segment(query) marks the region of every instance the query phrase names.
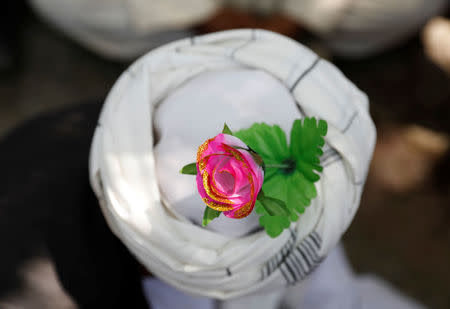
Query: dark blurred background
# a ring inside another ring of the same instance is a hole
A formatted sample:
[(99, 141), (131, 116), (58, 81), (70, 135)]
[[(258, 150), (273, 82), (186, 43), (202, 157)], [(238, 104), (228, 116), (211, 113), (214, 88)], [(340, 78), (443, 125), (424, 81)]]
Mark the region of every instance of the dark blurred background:
[[(428, 49), (437, 47), (426, 38), (425, 21), (410, 35), (403, 38), (388, 48), (360, 57), (347, 57), (335, 49), (321, 36), (291, 20), (277, 15), (272, 18), (244, 14), (232, 9), (222, 9), (208, 20), (188, 29), (193, 33), (197, 33), (241, 27), (262, 27), (290, 35), (334, 63), (361, 89), (368, 94), (371, 102), (371, 111), (378, 129), (378, 142), (359, 212), (343, 240), (352, 265), (357, 272), (378, 274), (401, 291), (431, 308), (450, 308), (450, 184), (449, 179), (450, 75), (449, 63), (437, 60)], [(112, 60), (86, 49), (40, 18), (25, 3), (8, 1), (1, 20), (0, 55), (0, 140), (20, 124), (42, 113), (88, 102), (99, 102), (103, 100), (116, 79), (133, 60)], [(58, 285), (54, 270), (44, 248), (33, 243), (33, 238), (21, 237), (16, 261), (4, 261), (0, 252), (0, 264), (10, 263), (16, 267), (21, 283), (10, 290), (7, 281), (0, 283), (0, 308), (75, 308), (73, 304)], [(27, 260), (29, 250), (35, 253), (33, 260)], [(11, 299), (20, 299), (17, 307), (13, 307)], [(450, 44), (450, 33), (441, 45)], [(449, 17), (448, 11), (440, 10), (440, 15)], [(0, 251), (8, 249), (0, 245)]]

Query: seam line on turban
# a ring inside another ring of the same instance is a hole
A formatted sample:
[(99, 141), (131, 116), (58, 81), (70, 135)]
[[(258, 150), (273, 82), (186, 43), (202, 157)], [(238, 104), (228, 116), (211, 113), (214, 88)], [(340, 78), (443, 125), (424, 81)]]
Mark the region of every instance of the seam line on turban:
[(250, 44), (252, 42), (256, 40), (256, 33), (255, 29), (251, 29), (251, 34), (250, 39), (245, 42), (241, 45), (237, 47), (230, 53), (230, 57), (231, 59), (235, 59), (236, 52)]
[(349, 128), (350, 128), (355, 118), (356, 118), (358, 114), (357, 110), (351, 117), (350, 119), (344, 128), (342, 132), (345, 133), (346, 133)]
[(296, 80), (293, 85), (289, 89), (291, 93), (292, 93), (303, 78), (315, 68), (318, 63), (319, 63), (320, 59), (318, 56), (313, 63), (301, 74), (300, 75)]

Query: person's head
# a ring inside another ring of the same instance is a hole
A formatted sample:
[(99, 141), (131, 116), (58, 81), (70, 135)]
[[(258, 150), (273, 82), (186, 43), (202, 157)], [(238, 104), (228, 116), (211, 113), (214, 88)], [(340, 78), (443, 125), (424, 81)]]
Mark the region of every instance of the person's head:
[[(282, 291), (289, 285), (303, 280), (337, 243), (356, 212), (375, 140), (375, 131), (369, 115), (367, 98), (332, 65), (298, 43), (282, 36), (262, 30), (235, 30), (177, 41), (151, 52), (134, 63), (120, 78), (108, 96), (92, 143), (90, 171), (92, 184), (110, 227), (142, 264), (156, 276), (182, 290), (205, 296), (226, 299), (266, 291)], [(197, 192), (194, 178), (178, 173), (182, 166), (195, 160), (196, 151), (203, 141), (218, 134), (225, 122), (234, 130), (246, 129), (256, 122), (278, 125), (288, 134), (293, 121), (309, 116), (326, 119), (329, 129), (321, 162), (324, 168), (320, 181), (316, 183), (318, 196), (300, 217), (277, 238), (269, 238), (258, 224), (258, 215), (254, 213), (244, 219), (230, 219), (222, 216), (203, 228), (201, 221), (205, 206)]]

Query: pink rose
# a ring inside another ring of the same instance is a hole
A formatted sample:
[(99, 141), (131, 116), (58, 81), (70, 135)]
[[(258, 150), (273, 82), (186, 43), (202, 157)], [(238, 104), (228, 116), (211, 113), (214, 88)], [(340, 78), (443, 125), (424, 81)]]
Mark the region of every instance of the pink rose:
[(248, 216), (253, 209), (259, 192), (263, 184), (264, 174), (262, 166), (257, 163), (261, 163), (257, 155), (249, 150), (248, 146), (235, 136), (221, 133), (215, 137), (206, 141), (199, 147), (197, 155), (197, 175), (196, 180), (199, 193), (207, 206), (218, 211), (222, 211), (225, 216), (232, 218), (242, 218)]

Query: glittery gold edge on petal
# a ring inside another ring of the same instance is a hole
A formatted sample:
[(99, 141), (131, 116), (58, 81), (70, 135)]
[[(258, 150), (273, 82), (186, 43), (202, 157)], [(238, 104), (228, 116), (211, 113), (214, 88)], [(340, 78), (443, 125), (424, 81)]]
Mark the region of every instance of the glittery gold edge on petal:
[(253, 178), (251, 175), (251, 170), (248, 164), (240, 152), (236, 150), (232, 147), (225, 144), (223, 144), (224, 147), (226, 152), (231, 153), (237, 160), (241, 161), (244, 166), (250, 173), (248, 176), (249, 183), (251, 184), (251, 194), (250, 201), (245, 204), (239, 208), (239, 209), (234, 212), (234, 218), (236, 219), (240, 219), (245, 217), (249, 215), (251, 212), (252, 207), (254, 204), (255, 187)]
[(223, 148), (224, 146), (225, 152), (226, 152), (232, 155), (233, 155), (234, 158), (241, 162), (243, 162), (245, 163), (244, 159), (241, 153), (232, 147), (225, 144), (222, 144)]
[(251, 185), (251, 197), (249, 202), (242, 206), (237, 210), (234, 212), (234, 216), (232, 216), (236, 219), (240, 219), (243, 218), (247, 216), (251, 213), (252, 208), (254, 205), (254, 183), (253, 178), (249, 175), (248, 174), (248, 178)]
[[(197, 162), (200, 170), (203, 171), (202, 175), (203, 185), (206, 192), (210, 198), (220, 202), (228, 204), (233, 204), (230, 200), (222, 198), (214, 193), (208, 182), (209, 174), (204, 170), (206, 167), (207, 161), (209, 157), (202, 158), (203, 154), (206, 150), (213, 139), (208, 139), (198, 148), (197, 157)], [(254, 200), (255, 190), (254, 181), (250, 173), (248, 179), (251, 185), (251, 200), (234, 212), (234, 219), (240, 219), (245, 217), (250, 214), (254, 204)], [(234, 158), (243, 163), (243, 164), (247, 170), (251, 171), (246, 161), (240, 152), (236, 150), (232, 147), (225, 144), (222, 144), (224, 147), (226, 153), (231, 154)], [(209, 207), (215, 210), (220, 211), (229, 211), (233, 210), (233, 207), (217, 203), (208, 199), (209, 198), (203, 198), (203, 202)]]
[(250, 201), (240, 208), (235, 212), (234, 213), (234, 218), (237, 219), (241, 219), (247, 216), (251, 213), (253, 203), (252, 202), (254, 201)]
[(233, 204), (233, 202), (226, 198), (216, 195), (214, 191), (212, 189), (209, 182), (209, 174), (207, 171), (203, 171), (202, 176), (203, 186), (208, 196), (212, 199), (218, 202), (228, 204)]
[(214, 156), (222, 156), (233, 157), (233, 156), (229, 154), (225, 154), (219, 153), (217, 154), (211, 154), (204, 157), (199, 160), (201, 161), (198, 161), (198, 165), (200, 170), (201, 171), (205, 169), (209, 159)]
[[(212, 191), (213, 191), (215, 195), (220, 197), (222, 198), (229, 199), (228, 197), (218, 190), (217, 185), (215, 178), (217, 167), (218, 166), (215, 166), (213, 172), (211, 176), (211, 183), (210, 187)], [(219, 173), (224, 173), (227, 171), (222, 171), (224, 170), (217, 172)]]
[(228, 206), (216, 203), (212, 201), (208, 200), (208, 198), (203, 198), (203, 202), (209, 207), (215, 210), (220, 211), (228, 211), (233, 210), (233, 208), (232, 206)]
[(204, 158), (199, 161), (198, 162), (198, 167), (200, 171), (203, 171), (206, 167), (206, 165), (208, 161), (209, 157), (208, 156)]
[(203, 158), (202, 159), (203, 154), (206, 150), (208, 148), (209, 144), (213, 139), (207, 139), (203, 144), (199, 146), (197, 153), (197, 162), (200, 166), (200, 162)]

